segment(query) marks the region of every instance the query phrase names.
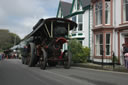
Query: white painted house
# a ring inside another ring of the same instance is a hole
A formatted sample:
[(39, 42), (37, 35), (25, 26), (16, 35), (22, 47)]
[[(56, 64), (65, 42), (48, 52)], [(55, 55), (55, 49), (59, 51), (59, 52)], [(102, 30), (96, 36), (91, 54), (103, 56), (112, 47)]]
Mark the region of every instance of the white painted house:
[(128, 44), (128, 0), (73, 0), (72, 3), (69, 3), (61, 1), (60, 2), (58, 9), (57, 17), (66, 18), (67, 18), (74, 21), (78, 24), (78, 27), (71, 32), (71, 37), (79, 40), (83, 46), (86, 46), (90, 48), (91, 50), (91, 55), (90, 59), (95, 62), (102, 62), (102, 58), (104, 59), (103, 62), (108, 63), (112, 63), (113, 53), (114, 52), (116, 57), (118, 61), (118, 63), (123, 64), (124, 59), (122, 51), (122, 44)]
[[(92, 15), (92, 13), (91, 0), (73, 0), (72, 3), (65, 2), (61, 0), (59, 4), (57, 15), (58, 18), (67, 18), (71, 20), (72, 20), (78, 24), (77, 28), (72, 31), (71, 34), (71, 38), (75, 38), (78, 39), (83, 46), (88, 46), (86, 47), (92, 48), (92, 44), (93, 46), (92, 41), (92, 18), (93, 20)], [(91, 48), (91, 54), (92, 56), (93, 54), (92, 51), (93, 52)]]

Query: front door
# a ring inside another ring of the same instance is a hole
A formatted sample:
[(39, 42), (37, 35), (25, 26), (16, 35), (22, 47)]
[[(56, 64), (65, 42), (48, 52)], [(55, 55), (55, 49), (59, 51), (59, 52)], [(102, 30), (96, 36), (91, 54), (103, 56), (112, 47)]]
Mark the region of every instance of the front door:
[(128, 38), (125, 38), (125, 44), (128, 44)]

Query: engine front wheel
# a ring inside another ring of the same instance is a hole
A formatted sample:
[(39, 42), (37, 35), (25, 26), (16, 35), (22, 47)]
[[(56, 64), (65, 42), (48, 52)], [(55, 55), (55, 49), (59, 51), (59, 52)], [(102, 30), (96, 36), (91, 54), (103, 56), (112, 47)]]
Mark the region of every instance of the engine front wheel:
[(71, 55), (70, 51), (64, 51), (63, 55), (64, 61), (64, 67), (65, 69), (69, 69), (71, 65)]
[(46, 69), (47, 63), (47, 53), (46, 52), (42, 47), (41, 51), (42, 49), (42, 55), (41, 53), (39, 64), (40, 62), (40, 68), (44, 70)]

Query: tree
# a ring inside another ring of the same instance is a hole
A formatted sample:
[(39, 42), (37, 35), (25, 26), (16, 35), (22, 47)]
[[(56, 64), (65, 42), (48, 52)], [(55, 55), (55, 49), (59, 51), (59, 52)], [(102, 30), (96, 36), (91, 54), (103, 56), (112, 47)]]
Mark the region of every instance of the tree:
[(87, 58), (90, 54), (90, 49), (87, 47), (83, 47), (79, 41), (75, 39), (71, 40), (69, 42), (69, 50), (71, 51), (72, 55), (72, 61), (75, 63), (82, 63), (87, 61)]
[(3, 29), (0, 29), (0, 51), (8, 49), (14, 45), (14, 43), (17, 44), (20, 42), (20, 38), (17, 34), (13, 33), (11, 33), (7, 30)]

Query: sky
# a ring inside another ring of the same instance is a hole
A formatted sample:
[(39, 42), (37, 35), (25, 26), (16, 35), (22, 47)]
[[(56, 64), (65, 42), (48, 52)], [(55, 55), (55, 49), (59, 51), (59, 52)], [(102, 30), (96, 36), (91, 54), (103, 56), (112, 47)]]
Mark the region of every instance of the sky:
[[(7, 29), (11, 32), (15, 33), (22, 39), (28, 34), (32, 31), (32, 27), (37, 23), (39, 19), (43, 18), (46, 19), (44, 18), (56, 17), (57, 11), (59, 4), (59, 2), (60, 0), (0, 0), (0, 29)], [(69, 2), (72, 3), (72, 0), (61, 0), (63, 1)]]

